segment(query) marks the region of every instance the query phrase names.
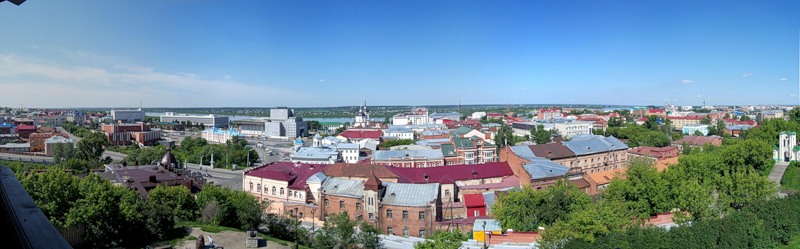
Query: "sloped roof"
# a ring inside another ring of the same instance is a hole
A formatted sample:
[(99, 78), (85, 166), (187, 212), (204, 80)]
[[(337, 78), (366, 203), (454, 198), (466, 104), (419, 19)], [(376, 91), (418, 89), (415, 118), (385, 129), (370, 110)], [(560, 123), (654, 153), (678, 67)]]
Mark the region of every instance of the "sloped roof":
[(443, 159), (442, 151), (440, 150), (430, 149), (432, 150), (379, 150), (374, 152), (373, 156), (373, 160), (376, 161), (398, 160), (402, 160), (405, 158), (426, 158), (430, 160)]
[(382, 183), (374, 174), (370, 174), (368, 179), (367, 180), (364, 184), (364, 190), (366, 190), (379, 191), (380, 187), (382, 184)]
[[(473, 224), (473, 232), (492, 231), (503, 231), (498, 221), (494, 219), (475, 219), (475, 220)], [(483, 224), (484, 220), (486, 222), (486, 226), (484, 230)]]
[(307, 179), (331, 165), (321, 164), (308, 164), (285, 162), (278, 162), (260, 167), (254, 169), (246, 172), (245, 175), (283, 181), (287, 181), (290, 189), (297, 189), (301, 190), (307, 188)]
[(364, 181), (356, 180), (351, 180), (343, 178), (334, 178), (327, 179), (323, 184), (322, 189), (325, 195), (341, 196), (345, 197), (358, 198), (362, 198), (364, 195)]
[(326, 175), (332, 177), (352, 177), (367, 178), (373, 174), (379, 178), (386, 179), (392, 178), (395, 179), (399, 178), (395, 173), (387, 169), (387, 167), (382, 165), (376, 164), (357, 164), (337, 163), (330, 166), (323, 170)]
[(617, 178), (624, 178), (625, 176), (625, 172), (628, 170), (625, 168), (619, 168), (619, 169), (589, 174), (585, 176), (600, 185), (604, 185), (610, 183), (612, 179)]
[(383, 133), (379, 130), (347, 130), (343, 132), (338, 135), (349, 139), (366, 139), (364, 138), (380, 139)]
[(466, 126), (461, 126), (453, 131), (452, 134), (459, 135), (467, 134), (468, 133), (473, 130), (474, 130), (473, 128)]
[(461, 165), (444, 166), (425, 168), (409, 168), (389, 167), (387, 168), (400, 177), (398, 182), (405, 183), (431, 183), (435, 182), (443, 184), (451, 184), (456, 181), (474, 179), (482, 179), (500, 177), (512, 176), (513, 172), (507, 162), (490, 162), (483, 164)]
[(441, 147), (441, 149), (443, 156), (448, 157), (457, 156), (455, 149), (453, 145), (454, 144), (442, 144)]
[(557, 142), (555, 143), (542, 144), (530, 145), (529, 147), (532, 152), (535, 156), (544, 158), (553, 159), (558, 159), (574, 157), (576, 155), (572, 151), (561, 143)]
[(565, 166), (551, 161), (546, 159), (535, 159), (530, 162), (524, 164), (523, 169), (531, 176), (531, 180), (546, 178), (562, 176), (566, 175), (569, 170), (569, 168)]
[(464, 199), (463, 201), (466, 207), (470, 208), (475, 207), (485, 207), (485, 202), (482, 194), (466, 194), (464, 195)]
[(440, 185), (438, 183), (422, 184), (390, 183), (385, 183), (385, 191), (381, 203), (385, 205), (419, 207), (424, 207), (435, 201), (438, 197), (439, 189)]
[(620, 150), (624, 150), (628, 149), (628, 146), (614, 137), (611, 136), (607, 137), (596, 135), (577, 135), (572, 137), (572, 140), (563, 142), (563, 145), (570, 149), (575, 155), (586, 155), (606, 152)]
[(681, 144), (685, 143), (689, 145), (704, 146), (702, 145), (714, 143), (713, 142), (718, 139), (720, 140), (723, 139), (719, 136), (684, 136), (684, 137), (678, 140), (673, 141), (672, 144), (680, 145)]

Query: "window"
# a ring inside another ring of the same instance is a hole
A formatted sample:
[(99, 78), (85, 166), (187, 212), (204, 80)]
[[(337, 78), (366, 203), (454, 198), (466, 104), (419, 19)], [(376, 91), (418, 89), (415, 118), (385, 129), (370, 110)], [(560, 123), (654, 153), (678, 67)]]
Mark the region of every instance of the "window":
[(373, 199), (374, 198), (370, 197), (368, 199), (368, 205), (373, 205)]
[(294, 192), (293, 196), (296, 197), (297, 197), (298, 193), (298, 191), (294, 191)]
[(448, 189), (449, 190), (445, 190), (445, 196), (448, 197), (450, 196), (450, 190)]
[(274, 185), (272, 188), (272, 195), (275, 195), (276, 193), (276, 188)]
[(419, 237), (424, 238), (426, 234), (426, 231), (424, 230), (419, 230)]
[(403, 212), (402, 210), (402, 214), (403, 220), (408, 220), (409, 212), (404, 210)]
[(294, 212), (292, 211), (294, 210), (289, 210), (289, 216), (292, 217), (293, 217)]
[(263, 190), (266, 195), (268, 192), (268, 188), (265, 184), (264, 186), (264, 189)]
[(280, 194), (281, 196), (284, 195), (284, 188), (280, 188)]
[(339, 205), (340, 209), (344, 209), (344, 201), (339, 201)]
[(387, 218), (391, 218), (393, 217), (392, 212), (392, 210), (387, 210), (386, 212), (386, 216)]
[(259, 184), (257, 184), (256, 191), (260, 193), (261, 191), (261, 185)]
[(419, 220), (424, 220), (425, 218), (425, 212), (419, 212)]
[(393, 235), (393, 231), (392, 227), (387, 227), (387, 234), (389, 235)]
[(250, 191), (253, 191), (253, 183), (251, 182), (250, 181), (249, 186)]
[(301, 212), (299, 212), (298, 215), (299, 217), (303, 217), (303, 213)]
[(474, 210), (473, 216), (478, 217), (476, 216), (480, 216), (480, 214), (479, 210)]
[(326, 199), (324, 200), (324, 204), (326, 207), (329, 206), (329, 201), (330, 200)]
[(408, 227), (405, 227), (403, 230), (403, 235), (404, 237), (408, 237), (409, 235), (409, 231)]
[(373, 213), (369, 213), (368, 216), (370, 220), (374, 219), (374, 214)]
[(356, 203), (355, 208), (356, 206), (356, 211), (360, 211), (361, 209), (361, 203)]

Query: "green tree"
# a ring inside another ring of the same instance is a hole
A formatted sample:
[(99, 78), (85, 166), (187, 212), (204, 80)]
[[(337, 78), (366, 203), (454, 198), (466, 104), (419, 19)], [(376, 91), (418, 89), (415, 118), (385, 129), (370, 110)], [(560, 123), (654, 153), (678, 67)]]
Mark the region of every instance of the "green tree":
[(749, 121), (752, 119), (747, 115), (743, 115), (740, 117), (740, 121)]
[(551, 142), (551, 137), (553, 133), (552, 131), (545, 130), (544, 126), (540, 124), (530, 130), (530, 136), (536, 144), (545, 144)]
[(604, 194), (604, 198), (632, 203), (631, 207), (635, 213), (641, 218), (645, 218), (658, 213), (670, 210), (671, 204), (668, 198), (669, 189), (668, 182), (661, 177), (648, 159), (634, 158), (629, 161), (628, 169), (626, 173), (626, 179), (614, 179)]
[(622, 126), (624, 122), (623, 118), (617, 117), (610, 117), (608, 121), (608, 126), (611, 127), (620, 127)]
[(83, 159), (89, 161), (99, 161), (101, 156), (104, 151), (104, 147), (108, 145), (109, 143), (103, 132), (94, 132), (94, 133), (90, 133), (83, 137), (77, 144), (77, 154), (78, 158)]
[(251, 229), (258, 226), (260, 222), (262, 213), (261, 205), (255, 197), (241, 190), (234, 190), (218, 186), (208, 185), (197, 195), (197, 202), (199, 207), (203, 207), (207, 209), (208, 205), (215, 203), (219, 206), (219, 211), (214, 217), (210, 217), (212, 221), (217, 221), (216, 225), (220, 225), (245, 229)]
[(518, 231), (536, 231), (539, 226), (546, 226), (552, 224), (558, 220), (564, 220), (568, 218), (570, 213), (583, 208), (589, 204), (590, 200), (589, 196), (564, 180), (559, 180), (558, 182), (542, 191), (536, 191), (528, 187), (518, 191), (510, 191), (497, 200), (492, 208), (493, 213), (503, 228)]
[(550, 249), (561, 248), (570, 241), (575, 239), (594, 242), (597, 237), (616, 232), (622, 232), (626, 228), (638, 223), (632, 218), (636, 215), (631, 212), (630, 203), (622, 202), (615, 200), (602, 200), (598, 202), (590, 205), (586, 208), (571, 213), (568, 220), (559, 220), (554, 225), (547, 228), (543, 233), (540, 242), (540, 247)]
[(199, 216), (199, 208), (194, 197), (186, 187), (180, 186), (173, 186), (171, 187), (159, 185), (154, 189), (149, 192), (147, 201), (170, 208), (175, 221), (195, 221)]
[(510, 126), (502, 125), (498, 130), (494, 138), (495, 143), (497, 146), (498, 150), (503, 147), (507, 145), (512, 146), (510, 145), (514, 145), (513, 131)]
[(58, 227), (63, 227), (66, 223), (66, 217), (70, 210), (81, 197), (78, 189), (79, 179), (70, 175), (59, 169), (55, 169), (40, 173), (35, 173), (29, 174), (20, 179), (20, 182), (45, 215), (50, 218), (51, 223)]
[(652, 130), (657, 130), (658, 128), (658, 117), (654, 115), (651, 115), (647, 117), (647, 119), (644, 124), (647, 129)]
[(379, 147), (384, 148), (389, 148), (394, 146), (403, 145), (411, 145), (415, 143), (415, 140), (411, 139), (398, 139), (394, 140), (387, 140), (381, 143)]
[(692, 135), (697, 136), (704, 136), (704, 134), (699, 130), (695, 130), (694, 134)]
[(428, 240), (415, 244), (414, 247), (416, 249), (457, 249), (461, 247), (462, 242), (467, 240), (467, 235), (457, 230), (453, 231), (435, 231), (433, 236)]
[(800, 123), (800, 107), (794, 107), (793, 109), (789, 111), (788, 116), (789, 116), (789, 120), (796, 123)]
[(351, 248), (358, 243), (355, 230), (356, 222), (350, 219), (346, 211), (338, 214), (329, 215), (328, 220), (318, 232), (318, 234), (315, 240), (315, 247), (320, 248)]

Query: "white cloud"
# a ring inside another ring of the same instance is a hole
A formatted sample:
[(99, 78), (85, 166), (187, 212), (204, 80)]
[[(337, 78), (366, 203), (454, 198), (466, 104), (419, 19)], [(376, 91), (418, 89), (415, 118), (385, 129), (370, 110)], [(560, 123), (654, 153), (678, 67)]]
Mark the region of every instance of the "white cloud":
[[(128, 106), (141, 100), (148, 106), (265, 106), (282, 104), (300, 96), (291, 92), (263, 85), (255, 85), (230, 81), (228, 76), (225, 80), (213, 80), (194, 73), (176, 73), (162, 72), (149, 67), (134, 65), (110, 65), (103, 66), (67, 65), (40, 61), (9, 55), (0, 55), (0, 86), (6, 91), (16, 93), (0, 99), (0, 106), (8, 106), (14, 103), (28, 103), (32, 106), (54, 107), (93, 106)], [(74, 53), (71, 55), (92, 57), (97, 60), (103, 58), (89, 53)]]
[(680, 83), (686, 84), (690, 84), (695, 82), (694, 80), (682, 79), (684, 80), (680, 80)]
[(703, 96), (698, 94), (696, 97), (698, 98), (702, 98)]
[(753, 75), (752, 73), (743, 73), (741, 76), (745, 78), (749, 77)]
[(324, 83), (326, 81), (324, 79), (320, 79), (319, 81), (320, 83)]
[(779, 81), (788, 81), (788, 78), (782, 77), (784, 78), (780, 78)]

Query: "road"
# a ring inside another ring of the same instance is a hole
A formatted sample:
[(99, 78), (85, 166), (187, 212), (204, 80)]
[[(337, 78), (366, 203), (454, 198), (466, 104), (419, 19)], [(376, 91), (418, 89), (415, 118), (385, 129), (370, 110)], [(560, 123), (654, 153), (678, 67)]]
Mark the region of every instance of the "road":
[[(781, 181), (785, 172), (785, 171), (789, 164), (788, 162), (776, 162), (769, 175), (769, 179), (773, 181), (779, 186), (781, 185)], [(779, 197), (783, 197), (787, 196), (787, 194), (782, 192), (779, 192)]]
[(243, 170), (230, 170), (226, 169), (212, 168), (207, 165), (200, 165), (187, 163), (186, 166), (189, 169), (193, 171), (199, 171), (204, 173), (207, 173), (206, 178), (209, 183), (212, 183), (233, 189), (242, 189)]
[(53, 163), (54, 161), (52, 157), (35, 156), (14, 154), (0, 153), (0, 160), (19, 161), (25, 162), (44, 163)]

